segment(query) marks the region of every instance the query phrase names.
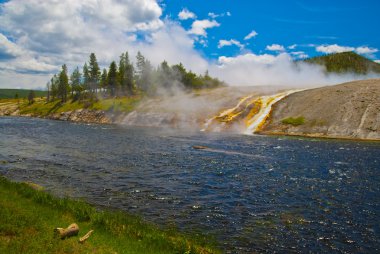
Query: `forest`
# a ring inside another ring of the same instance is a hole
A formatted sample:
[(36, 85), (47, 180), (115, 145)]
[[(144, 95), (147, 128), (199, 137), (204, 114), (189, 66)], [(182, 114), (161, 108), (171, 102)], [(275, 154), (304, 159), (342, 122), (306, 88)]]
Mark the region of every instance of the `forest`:
[(108, 68), (100, 69), (95, 53), (90, 54), (88, 62), (85, 62), (82, 69), (76, 67), (69, 76), (66, 64), (62, 65), (60, 72), (54, 75), (47, 84), (47, 102), (58, 99), (65, 103), (70, 98), (74, 101), (101, 97), (104, 98), (109, 98), (127, 96), (132, 96), (138, 94), (142, 94), (147, 96), (168, 95), (174, 95), (178, 89), (188, 91), (205, 88), (214, 88), (225, 84), (216, 78), (211, 78), (207, 71), (202, 75), (198, 75), (191, 71), (186, 70), (181, 63), (171, 66), (165, 61), (156, 67), (138, 51), (136, 58), (136, 64), (134, 65), (127, 52), (121, 54), (119, 62), (112, 61)]

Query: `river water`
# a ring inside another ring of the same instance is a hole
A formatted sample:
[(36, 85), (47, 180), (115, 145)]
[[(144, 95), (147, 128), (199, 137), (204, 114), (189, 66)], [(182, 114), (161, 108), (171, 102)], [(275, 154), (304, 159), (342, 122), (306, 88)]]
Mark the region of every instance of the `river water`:
[[(251, 136), (223, 133), (211, 133), (176, 131), (154, 128), (136, 128), (107, 125), (93, 125), (28, 118), (0, 117), (0, 174), (17, 181), (32, 181), (45, 187), (56, 195), (83, 198), (98, 206), (116, 208), (140, 215), (147, 220), (166, 227), (175, 226), (185, 232), (200, 232), (215, 238), (226, 253), (279, 252), (374, 253), (380, 251), (380, 143), (281, 137)], [(192, 146), (206, 146), (207, 149), (196, 150)]]

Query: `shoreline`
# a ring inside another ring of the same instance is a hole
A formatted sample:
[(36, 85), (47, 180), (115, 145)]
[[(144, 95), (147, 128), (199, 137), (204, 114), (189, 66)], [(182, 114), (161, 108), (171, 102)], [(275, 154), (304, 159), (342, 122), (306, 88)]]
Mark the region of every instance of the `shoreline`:
[[(105, 117), (109, 121), (100, 121), (86, 120), (77, 117), (73, 118), (68, 117), (68, 114), (76, 115), (76, 113), (81, 112), (86, 109), (65, 112), (61, 112), (59, 117), (55, 114), (47, 116), (12, 114), (8, 115), (0, 114), (0, 117), (4, 116), (7, 117), (17, 117), (32, 118), (49, 119), (47, 120), (63, 121), (79, 123), (91, 123), (96, 124), (115, 125), (119, 123), (113, 119), (108, 117), (106, 111), (98, 110), (87, 110), (93, 114), (99, 114)], [(283, 132), (278, 132), (268, 131), (263, 130), (254, 134), (265, 136), (265, 135), (270, 136), (287, 136), (294, 137), (315, 138), (337, 140), (344, 140), (366, 142), (380, 142), (380, 139), (366, 139), (350, 137), (334, 136), (329, 136), (321, 134), (315, 133), (311, 133), (303, 134)], [(116, 116), (116, 118), (126, 117), (126, 114), (122, 113)]]
[[(175, 230), (162, 229), (153, 224), (144, 221), (140, 218), (123, 211), (113, 211), (106, 209), (99, 209), (89, 203), (69, 198), (58, 198), (43, 190), (41, 186), (31, 183), (14, 182), (5, 177), (0, 175), (0, 219), (0, 252), (9, 253), (22, 253), (26, 250), (31, 253), (41, 253), (45, 252), (54, 253), (68, 252), (73, 253), (181, 253), (200, 253), (204, 254), (221, 253), (206, 236), (200, 237), (186, 235)], [(66, 227), (72, 223), (77, 223), (79, 227), (79, 235), (62, 240), (53, 235), (53, 229), (57, 227)], [(78, 238), (90, 230), (94, 230), (93, 234), (84, 244), (78, 243)]]
[(323, 139), (338, 140), (354, 141), (367, 142), (380, 142), (380, 139), (364, 139), (351, 137), (331, 136), (316, 134), (299, 134), (295, 133), (277, 132), (265, 131), (261, 131), (257, 133), (258, 135), (277, 136), (281, 137), (282, 136), (294, 137), (313, 138)]

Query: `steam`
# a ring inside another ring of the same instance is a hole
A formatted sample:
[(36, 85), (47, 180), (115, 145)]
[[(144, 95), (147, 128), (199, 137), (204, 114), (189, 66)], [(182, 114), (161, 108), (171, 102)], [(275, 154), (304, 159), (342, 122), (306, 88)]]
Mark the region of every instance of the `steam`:
[(380, 75), (372, 73), (365, 75), (360, 75), (351, 73), (347, 74), (326, 74), (325, 69), (323, 66), (301, 62), (294, 63), (294, 61), (289, 54), (283, 53), (276, 56), (267, 54), (259, 55), (250, 53), (233, 57), (220, 57), (217, 63), (210, 65), (210, 74), (219, 78), (232, 86), (277, 86), (297, 88), (306, 88), (323, 86), (336, 84), (355, 80), (359, 80), (380, 77)]

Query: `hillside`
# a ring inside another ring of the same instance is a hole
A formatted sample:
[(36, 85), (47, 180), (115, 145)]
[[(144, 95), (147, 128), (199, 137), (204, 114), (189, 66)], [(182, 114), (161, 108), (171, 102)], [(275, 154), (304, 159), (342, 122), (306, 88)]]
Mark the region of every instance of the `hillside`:
[[(21, 98), (26, 98), (28, 95), (30, 91), (31, 90), (21, 89), (0, 89), (0, 99), (8, 99), (15, 98), (15, 95), (18, 94), (18, 97)], [(48, 95), (46, 91), (42, 91), (34, 90), (36, 97), (40, 97)]]
[(380, 79), (373, 79), (371, 80), (366, 80), (350, 82), (342, 84), (303, 91), (292, 94), (275, 104), (270, 119), (267, 123), (262, 132), (269, 134), (299, 135), (306, 136), (369, 139), (380, 139)]
[(322, 65), (326, 67), (326, 72), (333, 72), (342, 73), (351, 72), (359, 74), (366, 74), (372, 72), (376, 73), (380, 73), (380, 64), (379, 64), (353, 52), (344, 52), (342, 53), (337, 53), (311, 58), (304, 60), (304, 62)]

